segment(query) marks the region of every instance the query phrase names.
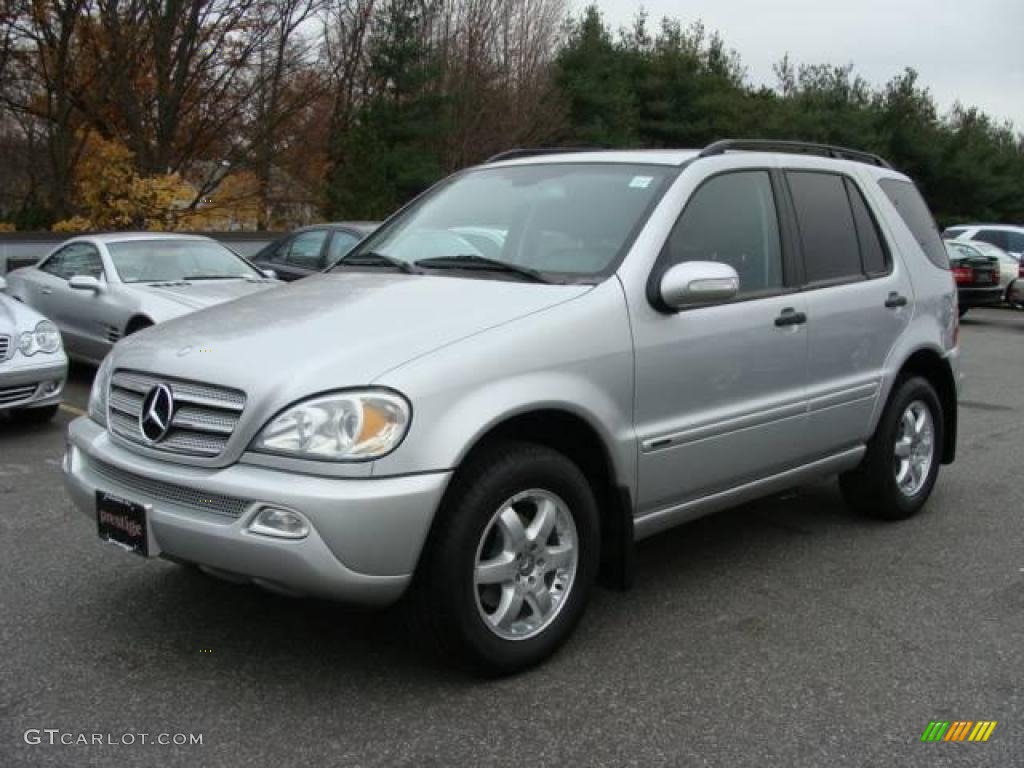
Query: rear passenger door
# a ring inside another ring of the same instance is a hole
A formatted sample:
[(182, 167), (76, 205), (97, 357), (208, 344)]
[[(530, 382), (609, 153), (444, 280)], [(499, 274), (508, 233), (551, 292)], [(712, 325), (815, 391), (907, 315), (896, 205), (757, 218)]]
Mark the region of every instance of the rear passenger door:
[(804, 297), (808, 307), (807, 446), (812, 458), (827, 456), (868, 440), (872, 414), (879, 397), (887, 357), (908, 324), (912, 313), (912, 289), (908, 275), (893, 255), (861, 188), (852, 176), (826, 171), (787, 169), (784, 174), (793, 205), (802, 256)]

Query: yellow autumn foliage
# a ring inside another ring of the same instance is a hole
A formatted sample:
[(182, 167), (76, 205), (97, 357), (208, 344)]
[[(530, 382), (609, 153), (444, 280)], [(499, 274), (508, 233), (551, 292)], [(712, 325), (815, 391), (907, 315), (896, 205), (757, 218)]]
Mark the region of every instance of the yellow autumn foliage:
[(180, 221), (188, 216), (186, 208), (193, 194), (191, 187), (175, 173), (146, 177), (139, 175), (134, 165), (133, 153), (121, 143), (92, 135), (88, 140), (76, 171), (74, 203), (79, 212), (77, 216), (55, 223), (54, 231), (113, 230), (142, 229), (159, 231), (177, 229)]

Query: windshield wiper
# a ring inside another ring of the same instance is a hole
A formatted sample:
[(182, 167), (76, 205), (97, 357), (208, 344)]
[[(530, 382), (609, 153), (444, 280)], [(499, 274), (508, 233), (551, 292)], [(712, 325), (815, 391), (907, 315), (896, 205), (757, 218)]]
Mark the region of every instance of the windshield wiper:
[(374, 251), (370, 251), (350, 256), (346, 256), (339, 260), (329, 271), (345, 266), (392, 267), (406, 274), (422, 274), (414, 266), (403, 260)]
[(242, 275), (190, 275), (181, 279), (186, 281), (197, 280), (212, 280), (235, 279), (243, 279), (246, 277)]
[(461, 254), (459, 255), (447, 256), (422, 259), (415, 262), (416, 266), (425, 267), (433, 269), (472, 269), (504, 272), (525, 277), (535, 282), (548, 283), (552, 282), (539, 271), (531, 268), (478, 255), (470, 254)]

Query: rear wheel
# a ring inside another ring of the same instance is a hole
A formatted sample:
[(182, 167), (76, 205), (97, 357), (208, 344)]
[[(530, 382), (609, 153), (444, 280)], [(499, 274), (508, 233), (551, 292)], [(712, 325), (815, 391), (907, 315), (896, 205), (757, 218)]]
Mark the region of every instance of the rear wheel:
[(910, 517), (924, 506), (934, 486), (940, 465), (944, 431), (943, 412), (934, 388), (925, 378), (913, 377), (898, 381), (862, 463), (857, 469), (841, 476), (840, 485), (844, 496), (849, 504), (863, 514), (880, 519), (897, 520)]
[(508, 443), (485, 450), (460, 470), (447, 497), (418, 574), (411, 605), (419, 622), (444, 656), (475, 671), (490, 674), (506, 674), (527, 668), (549, 657), (568, 637), (583, 613), (598, 568), (599, 528), (597, 505), (590, 486), (578, 467), (564, 455), (543, 446), (521, 443)]

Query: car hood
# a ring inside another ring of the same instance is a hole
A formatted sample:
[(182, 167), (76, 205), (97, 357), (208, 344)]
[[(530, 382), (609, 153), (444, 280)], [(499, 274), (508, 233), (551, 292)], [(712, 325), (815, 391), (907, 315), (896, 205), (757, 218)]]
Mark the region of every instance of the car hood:
[(281, 405), (310, 394), (345, 387), (367, 385), (396, 366), (474, 334), (574, 298), (593, 288), (587, 285), (553, 285), (497, 280), (388, 273), (351, 272), (316, 275), (280, 288), (175, 319), (124, 339), (115, 350), (114, 366), (239, 388), (266, 405)]
[(0, 335), (16, 336), (19, 332), (33, 329), (37, 323), (43, 320), (43, 316), (31, 308), (7, 295), (0, 293)]
[(179, 283), (123, 284), (126, 291), (139, 297), (144, 304), (155, 298), (162, 302), (180, 306), (184, 310), (192, 311), (206, 308), (222, 303), (260, 292), (279, 284), (280, 281), (262, 280), (228, 279), (226, 280), (207, 280), (188, 283)]

